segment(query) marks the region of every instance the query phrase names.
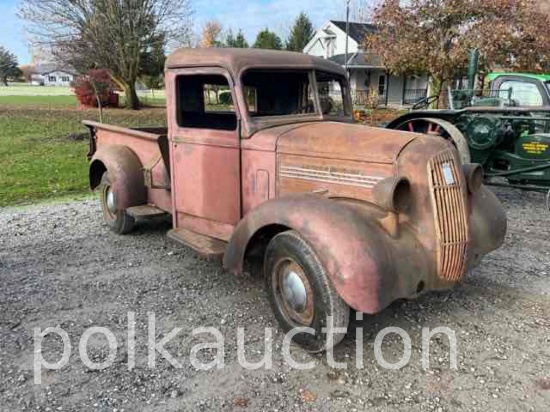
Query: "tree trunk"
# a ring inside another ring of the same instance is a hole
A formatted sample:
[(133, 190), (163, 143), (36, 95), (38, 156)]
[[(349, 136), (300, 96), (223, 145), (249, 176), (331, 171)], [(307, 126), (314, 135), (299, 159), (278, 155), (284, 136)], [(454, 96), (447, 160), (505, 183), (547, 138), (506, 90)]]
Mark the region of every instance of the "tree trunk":
[(125, 106), (127, 109), (138, 110), (140, 107), (140, 102), (136, 92), (135, 86), (135, 82), (128, 82), (130, 83), (126, 85), (125, 90)]
[(432, 77), (430, 82), (431, 84), (431, 94), (432, 96), (436, 96), (439, 98), (433, 102), (430, 106), (429, 108), (431, 109), (435, 109), (439, 108), (439, 99), (440, 99), (444, 84), (444, 80), (442, 78), (438, 77)]

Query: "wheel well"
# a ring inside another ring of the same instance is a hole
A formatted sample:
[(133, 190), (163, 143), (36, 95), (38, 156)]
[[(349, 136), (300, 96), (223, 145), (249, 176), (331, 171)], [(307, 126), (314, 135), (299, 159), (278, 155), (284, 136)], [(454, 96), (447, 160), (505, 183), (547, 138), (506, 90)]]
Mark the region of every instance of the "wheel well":
[(102, 176), (107, 170), (106, 166), (99, 160), (94, 160), (90, 166), (89, 177), (90, 189), (93, 190), (97, 188), (101, 182)]
[(263, 262), (266, 249), (271, 240), (278, 234), (292, 229), (284, 225), (276, 224), (272, 224), (263, 227), (256, 231), (249, 241), (246, 248), (244, 256), (244, 271), (249, 272), (252, 276), (257, 277), (261, 275), (263, 276)]

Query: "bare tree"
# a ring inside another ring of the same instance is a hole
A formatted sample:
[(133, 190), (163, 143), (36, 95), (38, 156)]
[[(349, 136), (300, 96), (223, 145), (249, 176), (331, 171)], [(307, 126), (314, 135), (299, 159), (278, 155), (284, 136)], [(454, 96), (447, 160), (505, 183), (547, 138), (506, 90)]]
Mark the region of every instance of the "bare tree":
[(139, 108), (139, 101), (134, 84), (139, 76), (142, 56), (161, 41), (185, 38), (190, 33), (192, 12), (189, 0), (22, 0), (19, 15), (29, 23), (27, 28), (37, 44), (50, 47), (57, 58), (83, 72), (90, 68), (109, 68), (114, 81), (125, 91), (126, 107), (134, 109)]
[(367, 23), (372, 22), (374, 12), (376, 5), (380, 2), (377, 0), (351, 0), (350, 5), (350, 21), (355, 22), (363, 23)]

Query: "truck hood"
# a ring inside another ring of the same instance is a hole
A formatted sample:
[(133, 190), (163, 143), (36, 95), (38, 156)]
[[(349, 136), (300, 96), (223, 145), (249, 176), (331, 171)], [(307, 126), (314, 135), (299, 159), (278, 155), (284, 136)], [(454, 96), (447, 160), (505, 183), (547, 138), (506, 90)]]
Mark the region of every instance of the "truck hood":
[(418, 135), (411, 133), (346, 123), (324, 121), (324, 122), (303, 123), (298, 125), (278, 127), (260, 132), (257, 134), (267, 133), (273, 137), (277, 136), (277, 152), (281, 154), (308, 156), (375, 163), (390, 164), (395, 163), (399, 155), (406, 145), (416, 139)]

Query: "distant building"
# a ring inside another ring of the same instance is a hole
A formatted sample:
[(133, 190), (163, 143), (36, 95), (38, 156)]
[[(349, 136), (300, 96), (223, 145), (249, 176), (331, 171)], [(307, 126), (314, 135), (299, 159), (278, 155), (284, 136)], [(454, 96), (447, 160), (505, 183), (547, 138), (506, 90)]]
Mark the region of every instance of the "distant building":
[[(348, 56), (347, 63), (352, 91), (352, 97), (354, 104), (364, 104), (372, 90), (376, 90), (379, 96), (381, 104), (388, 106), (401, 106), (413, 104), (427, 95), (428, 81), (427, 76), (396, 76), (388, 74), (377, 56), (362, 48), (363, 42), (366, 36), (374, 31), (375, 27), (370, 24), (349, 22)], [(334, 61), (346, 67), (345, 55), (346, 47), (346, 21), (329, 20), (318, 30), (303, 50), (304, 53)]]
[(35, 85), (52, 86), (63, 86), (70, 87), (76, 75), (74, 71), (70, 68), (63, 68), (58, 65), (46, 63), (47, 64), (40, 64), (36, 66), (34, 72), (31, 77), (31, 84)]

